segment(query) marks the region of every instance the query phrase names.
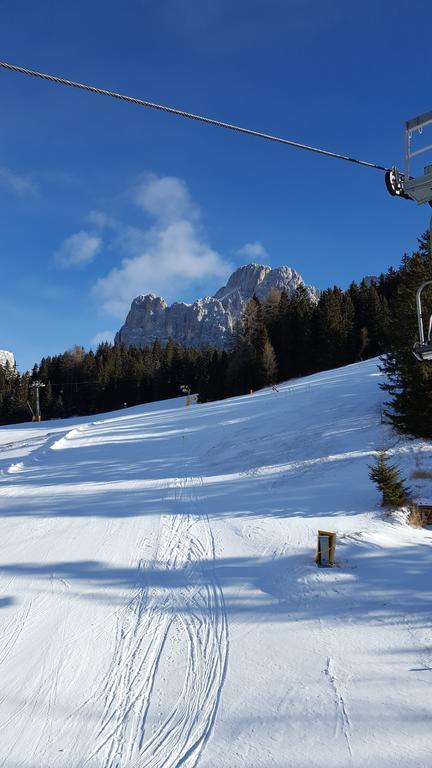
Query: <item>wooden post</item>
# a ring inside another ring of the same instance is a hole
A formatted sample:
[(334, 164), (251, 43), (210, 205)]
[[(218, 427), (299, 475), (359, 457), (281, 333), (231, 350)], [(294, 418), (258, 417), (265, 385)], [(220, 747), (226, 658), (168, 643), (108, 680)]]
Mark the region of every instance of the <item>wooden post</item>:
[(334, 565), (334, 561), (336, 541), (336, 534), (332, 532), (318, 530), (317, 550), (315, 560), (318, 566), (329, 567)]

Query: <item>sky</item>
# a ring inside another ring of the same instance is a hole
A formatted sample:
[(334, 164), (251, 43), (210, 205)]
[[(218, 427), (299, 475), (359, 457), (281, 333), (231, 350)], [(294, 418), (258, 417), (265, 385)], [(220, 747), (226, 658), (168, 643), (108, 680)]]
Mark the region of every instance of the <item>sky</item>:
[[(190, 301), (215, 292), (237, 266), (250, 262), (293, 266), (307, 282), (322, 289), (335, 284), (345, 289), (351, 281), (398, 266), (404, 253), (412, 251), (429, 222), (429, 208), (388, 196), (382, 173), (157, 112), (0, 70), (0, 348), (12, 350), (22, 371), (41, 359), (80, 344), (87, 348), (112, 337), (124, 321), (133, 297), (153, 292), (170, 301)], [(403, 121), (432, 109), (430, 81), (432, 6), (428, 1), (374, 0), (177, 0), (98, 0), (61, 3), (56, 0), (0, 0), (0, 59), (242, 125), (388, 166), (403, 166)]]

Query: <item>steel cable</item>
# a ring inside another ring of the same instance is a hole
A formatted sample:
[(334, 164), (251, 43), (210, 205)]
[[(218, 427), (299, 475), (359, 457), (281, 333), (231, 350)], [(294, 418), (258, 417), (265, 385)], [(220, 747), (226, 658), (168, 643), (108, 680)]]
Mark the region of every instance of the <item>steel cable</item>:
[(378, 164), (361, 160), (342, 154), (329, 151), (284, 138), (242, 127), (229, 123), (153, 102), (119, 93), (109, 90), (81, 83), (5, 62), (0, 62), (0, 68), (14, 72), (23, 74), (97, 94), (106, 96), (152, 109), (187, 118), (200, 122), (274, 142), (333, 158), (342, 160), (366, 167), (386, 172), (390, 169)]

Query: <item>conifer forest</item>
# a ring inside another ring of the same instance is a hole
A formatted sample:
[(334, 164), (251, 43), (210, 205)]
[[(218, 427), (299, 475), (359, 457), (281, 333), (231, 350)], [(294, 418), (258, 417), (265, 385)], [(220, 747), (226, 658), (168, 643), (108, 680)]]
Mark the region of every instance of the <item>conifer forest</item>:
[(317, 303), (312, 303), (302, 286), (289, 298), (285, 292), (271, 292), (262, 304), (255, 295), (248, 303), (237, 329), (231, 350), (183, 347), (171, 340), (163, 348), (157, 339), (152, 346), (140, 348), (102, 343), (94, 353), (78, 346), (61, 354), (44, 358), (29, 372), (21, 374), (7, 366), (0, 369), (0, 424), (29, 421), (33, 407), (34, 391), (31, 386), (34, 381), (41, 381), (45, 386), (39, 391), (43, 420), (93, 414), (178, 396), (187, 390), (197, 394), (199, 403), (243, 394), (293, 378), (380, 356), (388, 380), (384, 387), (389, 392), (388, 415), (398, 429), (423, 437), (432, 437), (432, 366), (417, 364), (411, 350), (416, 331), (415, 292), (420, 282), (430, 277), (431, 265), (428, 234), (419, 239), (418, 249), (410, 256), (405, 255), (398, 270), (391, 269), (376, 280), (352, 283), (346, 291), (334, 286), (321, 292)]

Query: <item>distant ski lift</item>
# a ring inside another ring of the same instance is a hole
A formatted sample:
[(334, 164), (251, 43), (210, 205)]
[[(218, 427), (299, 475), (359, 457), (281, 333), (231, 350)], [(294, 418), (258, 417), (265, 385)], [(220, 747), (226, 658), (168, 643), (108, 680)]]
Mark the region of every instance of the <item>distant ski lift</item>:
[(432, 360), (432, 314), (429, 318), (427, 336), (425, 337), (422, 309), (421, 298), (422, 291), (428, 286), (432, 285), (432, 280), (426, 281), (418, 288), (416, 296), (416, 302), (419, 333), (419, 341), (414, 344), (413, 348), (413, 352), (416, 358), (420, 361), (425, 361)]
[(432, 208), (432, 164), (429, 164), (424, 167), (423, 175), (416, 177), (410, 176), (410, 167), (412, 159), (424, 153), (432, 151), (432, 144), (427, 145), (412, 151), (411, 144), (415, 132), (422, 134), (424, 128), (432, 124), (432, 111), (424, 114), (407, 121), (405, 125), (405, 163), (404, 172), (402, 173), (395, 167), (386, 172), (385, 181), (387, 189), (391, 195), (413, 200), (419, 204), (428, 203)]

